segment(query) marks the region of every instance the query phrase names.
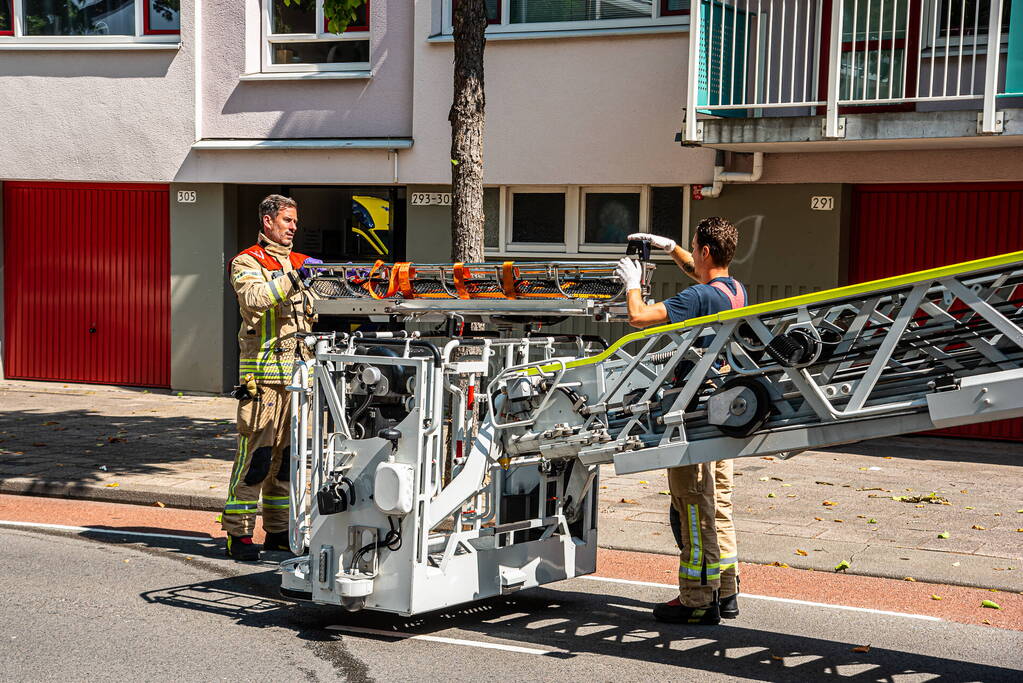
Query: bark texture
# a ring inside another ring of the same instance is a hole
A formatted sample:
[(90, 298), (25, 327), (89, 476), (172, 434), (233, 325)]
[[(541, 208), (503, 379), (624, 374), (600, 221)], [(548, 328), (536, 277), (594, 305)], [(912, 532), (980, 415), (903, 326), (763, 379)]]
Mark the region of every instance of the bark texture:
[(484, 68), (485, 32), (487, 24), (485, 0), (460, 0), (454, 5), (453, 22), (454, 54), (454, 94), (449, 119), (452, 129), (451, 159), (452, 165), (452, 259), (456, 262), (480, 262), (484, 260), (483, 167), (483, 142), (485, 115)]

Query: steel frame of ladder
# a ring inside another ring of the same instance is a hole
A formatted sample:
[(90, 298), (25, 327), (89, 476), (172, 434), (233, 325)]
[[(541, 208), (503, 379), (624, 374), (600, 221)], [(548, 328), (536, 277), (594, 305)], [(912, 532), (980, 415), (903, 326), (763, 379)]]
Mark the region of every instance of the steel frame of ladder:
[[(508, 444), (528, 444), (559, 457), (572, 453), (586, 464), (613, 462), (620, 474), (751, 455), (790, 455), (807, 449), (949, 426), (1023, 416), (1023, 251), (985, 259), (744, 308), (627, 335), (598, 356), (559, 363), (538, 363), (503, 373), (491, 383), (492, 391), (510, 388), (527, 376), (545, 398), (560, 389), (585, 398), (578, 407), (579, 424), (557, 433), (539, 409), (510, 423), (498, 415), (497, 424)], [(726, 436), (720, 426), (731, 421), (741, 427), (759, 421), (750, 435)], [(603, 432), (602, 443), (565, 449), (567, 439), (583, 445), (580, 434)], [(800, 342), (806, 358), (794, 360), (777, 352)], [(538, 407), (557, 411), (564, 425), (565, 401), (546, 400)]]

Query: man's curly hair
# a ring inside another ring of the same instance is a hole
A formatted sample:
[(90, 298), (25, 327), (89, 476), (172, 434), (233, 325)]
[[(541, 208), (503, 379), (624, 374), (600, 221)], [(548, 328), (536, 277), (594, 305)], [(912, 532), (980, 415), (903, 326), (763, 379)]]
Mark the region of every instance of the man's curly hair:
[(696, 229), (696, 241), (698, 246), (705, 246), (709, 248), (710, 256), (716, 265), (723, 268), (727, 267), (734, 257), (738, 242), (738, 232), (734, 225), (729, 221), (721, 217), (714, 216), (703, 219), (699, 222)]

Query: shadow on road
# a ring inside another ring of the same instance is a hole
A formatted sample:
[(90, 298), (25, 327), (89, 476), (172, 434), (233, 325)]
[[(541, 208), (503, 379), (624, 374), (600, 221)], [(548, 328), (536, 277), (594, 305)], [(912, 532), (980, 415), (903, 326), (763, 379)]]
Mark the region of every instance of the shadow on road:
[(360, 634), (356, 637), (379, 640), (383, 646), (402, 640), (405, 634), (428, 635), (459, 628), (455, 637), (466, 638), (466, 632), (523, 646), (553, 650), (548, 656), (563, 659), (589, 654), (670, 666), (683, 666), (725, 676), (777, 681), (838, 680), (894, 680), (903, 674), (935, 681), (982, 680), (986, 681), (1017, 680), (1018, 672), (1010, 669), (874, 647), (866, 654), (851, 653), (854, 643), (779, 633), (736, 625), (694, 628), (660, 624), (650, 618), (650, 604), (628, 597), (563, 590), (552, 587), (534, 589), (511, 596), (489, 599), (469, 606), (409, 618), (374, 612), (348, 613), (339, 607), (287, 602), (278, 596), (279, 578), (275, 571), (260, 572), (149, 591), (141, 595), (147, 602), (220, 615), (240, 625), (257, 628), (278, 627), (291, 628), (299, 639), (315, 642), (342, 641), (344, 634), (326, 629), (330, 626), (348, 626), (399, 632), (395, 637)]
[(994, 465), (1023, 465), (1021, 444), (1007, 441), (983, 441), (960, 438), (951, 438), (932, 435), (910, 435), (871, 440), (822, 449), (821, 452), (870, 456), (890, 456), (894, 454), (901, 459), (959, 462)]

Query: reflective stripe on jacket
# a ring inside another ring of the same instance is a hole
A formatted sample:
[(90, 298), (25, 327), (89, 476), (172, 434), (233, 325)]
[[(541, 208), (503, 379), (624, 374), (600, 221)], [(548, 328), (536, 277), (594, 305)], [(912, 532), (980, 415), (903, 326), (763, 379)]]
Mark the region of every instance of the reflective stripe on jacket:
[(239, 366), (239, 378), (251, 373), (259, 384), (288, 384), (291, 380), (294, 361), (299, 358), (309, 358), (309, 350), (303, 345), (296, 343), (295, 333), (310, 332), (312, 320), (305, 309), (303, 289), (291, 272), (301, 267), (307, 257), (268, 240), (260, 234), (260, 243), (238, 254), (230, 263), (230, 279), (238, 300), (242, 320), (238, 336), (240, 353)]

